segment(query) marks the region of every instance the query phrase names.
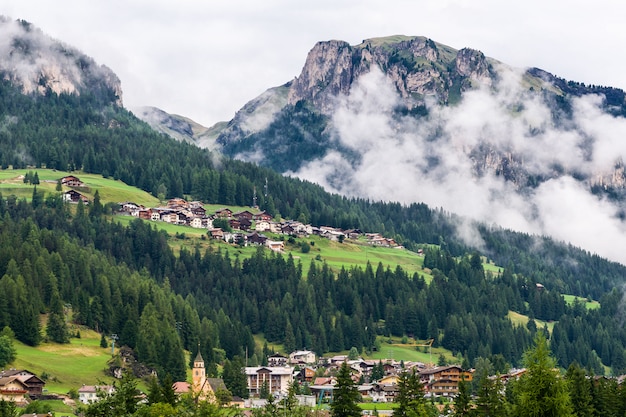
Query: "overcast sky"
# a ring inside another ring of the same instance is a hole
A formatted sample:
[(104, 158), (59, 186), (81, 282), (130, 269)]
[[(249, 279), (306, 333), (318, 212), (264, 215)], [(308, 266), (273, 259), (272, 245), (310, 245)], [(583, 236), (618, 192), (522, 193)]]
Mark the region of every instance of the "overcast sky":
[(536, 66), (566, 78), (587, 83), (626, 88), (626, 72), (624, 68), (626, 37), (623, 20), (626, 15), (626, 4), (620, 0), (571, 1), (531, 0), (512, 2), (497, 0), (331, 0), (301, 2), (281, 0), (55, 0), (1, 0), (0, 14), (29, 21), (51, 36), (78, 48), (115, 71), (122, 80), (125, 107), (152, 105), (171, 113), (182, 114), (208, 126), (218, 121), (231, 119), (236, 111), (267, 88), (283, 84), (299, 74), (309, 51), (318, 40), (340, 39), (356, 45), (366, 38), (398, 34), (426, 36), (457, 49), (471, 47), (508, 64), (518, 67)]

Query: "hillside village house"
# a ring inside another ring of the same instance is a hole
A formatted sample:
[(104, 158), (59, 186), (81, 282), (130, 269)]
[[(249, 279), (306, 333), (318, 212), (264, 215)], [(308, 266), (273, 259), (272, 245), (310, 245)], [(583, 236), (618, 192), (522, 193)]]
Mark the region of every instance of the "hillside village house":
[(8, 376), (4, 377), (0, 377), (0, 400), (14, 403), (19, 405), (26, 404), (28, 400), (28, 389), (26, 385), (16, 376)]
[(42, 395), (45, 382), (33, 373), (27, 370), (9, 369), (11, 370), (4, 370), (0, 371), (0, 378), (5, 377), (17, 377), (26, 387), (29, 396), (35, 398)]
[(255, 224), (255, 230), (259, 232), (266, 231), (270, 230), (271, 225), (269, 221), (263, 220), (257, 220)]
[(306, 350), (302, 350), (293, 352), (289, 356), (289, 364), (316, 364), (316, 356), (314, 352)]
[(247, 383), (250, 396), (259, 396), (261, 389), (265, 383), (268, 388), (270, 393), (277, 393), (286, 395), (291, 384), (294, 378), (294, 368), (289, 366), (283, 367), (271, 367), (245, 367), (244, 369), (247, 379)]
[(100, 401), (100, 393), (110, 395), (115, 392), (115, 388), (110, 385), (84, 385), (78, 389), (79, 401), (84, 404), (89, 404), (94, 403)]
[(77, 203), (81, 200), (84, 204), (88, 204), (89, 202), (88, 198), (80, 193), (74, 190), (68, 190), (62, 194), (63, 201), (64, 201), (72, 203)]
[(264, 211), (254, 214), (252, 220), (259, 221), (264, 221), (269, 222), (272, 220), (272, 216), (267, 213)]
[(420, 371), (420, 379), (424, 386), (426, 391), (436, 396), (456, 396), (458, 393), (458, 383), (463, 379), (469, 382), (472, 380), (472, 373), (462, 370), (461, 366), (457, 365), (452, 365), (450, 366), (436, 367), (431, 369), (427, 369)]
[(83, 187), (86, 185), (81, 181), (80, 181), (78, 177), (71, 175), (70, 176), (66, 176), (61, 178), (60, 181), (61, 184), (70, 187)]
[(273, 367), (282, 367), (287, 366), (287, 357), (279, 353), (275, 353), (267, 357), (268, 361), (268, 366)]

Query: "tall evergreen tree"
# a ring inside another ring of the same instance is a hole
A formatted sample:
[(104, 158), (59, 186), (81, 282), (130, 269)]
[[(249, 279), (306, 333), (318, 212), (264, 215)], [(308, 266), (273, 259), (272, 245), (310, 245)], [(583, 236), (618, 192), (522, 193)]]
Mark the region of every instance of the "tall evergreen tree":
[(574, 362), (569, 367), (566, 373), (565, 377), (568, 383), (569, 393), (571, 399), (574, 413), (572, 414), (577, 417), (590, 417), (594, 416), (595, 412), (593, 405), (592, 384), (592, 380), (587, 377), (584, 370), (578, 364)]
[(357, 417), (361, 415), (361, 410), (358, 404), (360, 395), (351, 377), (351, 372), (350, 368), (346, 362), (343, 362), (337, 374), (337, 382), (333, 391), (333, 401), (330, 406), (331, 410), (331, 415), (334, 417)]
[(248, 398), (249, 394), (247, 386), (247, 380), (243, 369), (244, 365), (243, 361), (241, 357), (236, 357), (231, 360), (225, 359), (222, 377), (227, 388), (234, 395), (243, 398)]
[(473, 411), (471, 401), (471, 386), (469, 382), (462, 378), (458, 385), (458, 393), (454, 400), (454, 417), (468, 417), (473, 415)]
[(404, 370), (400, 375), (398, 383), (398, 393), (395, 400), (399, 405), (394, 411), (394, 416), (405, 417), (430, 416), (433, 411), (427, 402), (424, 396), (424, 388), (419, 375), (413, 367), (411, 370)]
[(504, 386), (498, 374), (495, 378), (484, 376), (482, 377), (478, 387), (478, 394), (476, 400), (476, 412), (478, 416), (499, 417), (507, 417), (506, 402), (504, 395)]
[(524, 353), (523, 363), (527, 370), (515, 385), (515, 401), (513, 407), (516, 417), (568, 417), (572, 415), (572, 406), (566, 382), (560, 375), (555, 360), (551, 355), (547, 340), (543, 332), (538, 332), (534, 341), (534, 345)]

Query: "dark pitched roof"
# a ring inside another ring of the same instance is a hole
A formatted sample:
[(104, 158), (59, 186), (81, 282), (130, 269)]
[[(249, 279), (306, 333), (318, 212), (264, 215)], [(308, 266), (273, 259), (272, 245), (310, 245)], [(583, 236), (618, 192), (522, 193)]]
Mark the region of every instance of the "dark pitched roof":
[(218, 378), (207, 378), (206, 380), (207, 382), (210, 386), (213, 392), (217, 392), (219, 390), (227, 390), (227, 389), (223, 380), (224, 379)]

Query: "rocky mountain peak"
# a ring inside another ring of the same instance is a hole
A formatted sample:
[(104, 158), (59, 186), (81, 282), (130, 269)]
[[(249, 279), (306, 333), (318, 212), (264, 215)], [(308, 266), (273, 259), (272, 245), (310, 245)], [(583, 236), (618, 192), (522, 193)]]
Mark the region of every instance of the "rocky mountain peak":
[(25, 94), (37, 93), (44, 94), (49, 90), (57, 94), (63, 93), (78, 94), (87, 91), (108, 102), (113, 102), (118, 105), (122, 106), (122, 93), (120, 80), (109, 68), (103, 65), (99, 65), (91, 58), (77, 50), (51, 38), (28, 22), (21, 20), (14, 21), (6, 17), (0, 16), (0, 77), (20, 87)]
[(332, 113), (338, 95), (347, 95), (354, 81), (375, 67), (381, 70), (392, 82), (409, 109), (423, 103), (426, 97), (434, 97), (443, 104), (448, 101), (451, 89), (464, 90), (471, 87), (475, 83), (490, 83), (493, 76), (490, 63), (481, 52), (466, 48), (458, 51), (424, 37), (410, 37), (399, 35), (389, 37), (368, 39), (355, 46), (351, 46), (347, 42), (334, 40), (317, 43), (309, 53), (301, 73), (292, 83), (288, 97), (288, 103), (293, 105), (302, 100), (307, 101), (324, 114), (328, 115)]

